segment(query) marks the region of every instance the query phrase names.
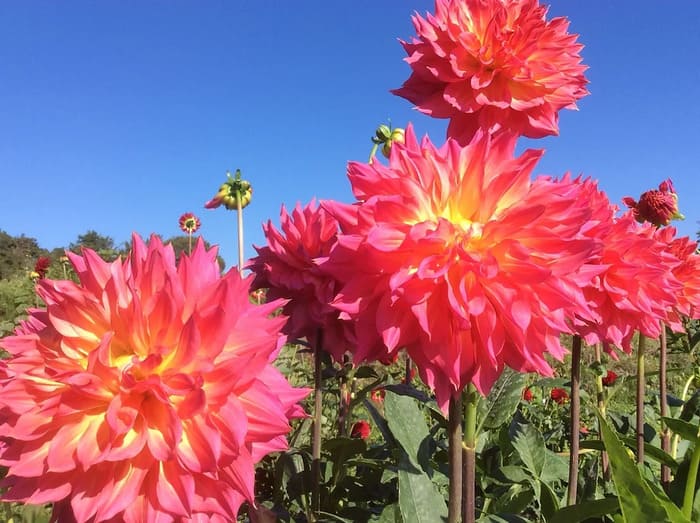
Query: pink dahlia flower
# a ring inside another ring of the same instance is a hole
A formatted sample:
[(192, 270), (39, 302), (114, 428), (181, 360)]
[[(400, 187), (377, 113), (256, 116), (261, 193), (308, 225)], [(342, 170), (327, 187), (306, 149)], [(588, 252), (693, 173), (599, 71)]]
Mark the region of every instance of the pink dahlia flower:
[[(287, 299), (283, 312), (288, 318), (283, 330), (290, 338), (306, 338), (313, 347), (319, 340), (323, 348), (337, 361), (342, 362), (344, 353), (351, 347), (351, 323), (339, 319), (339, 311), (330, 305), (340, 287), (337, 280), (319, 267), (317, 260), (328, 256), (337, 239), (338, 223), (329, 213), (312, 201), (303, 208), (299, 203), (290, 215), (283, 206), (281, 212), (281, 230), (276, 229), (270, 220), (263, 227), (268, 245), (256, 248), (258, 254), (247, 266), (256, 275), (251, 288), (258, 289), (267, 288), (267, 299)], [(319, 330), (323, 331), (322, 339), (318, 340)]]
[(671, 271), (682, 287), (676, 296), (678, 302), (669, 315), (668, 322), (674, 330), (680, 331), (684, 330), (680, 316), (684, 316), (694, 319), (700, 319), (700, 254), (698, 254), (698, 244), (687, 237), (676, 237), (676, 229), (672, 227), (666, 227), (656, 231), (656, 238), (662, 242), (668, 252), (679, 262)]
[(249, 283), (232, 270), (221, 277), (214, 249), (207, 251), (200, 240), (191, 256), (182, 256), (177, 267), (173, 250), (154, 236), (147, 245), (135, 234), (132, 252), (126, 261), (106, 262), (88, 248), (80, 255), (68, 253), (80, 282), (41, 280), (37, 289), (47, 309), (34, 309), (14, 334), (1, 340), (0, 345), (12, 355), (0, 368), (0, 465), (8, 468), (2, 499), (38, 504), (54, 503), (54, 521), (130, 523), (158, 521), (234, 521), (243, 500), (253, 502), (254, 464), (270, 451), (284, 449), (290, 418), (304, 415), (296, 403), (309, 391), (292, 388), (271, 364), (283, 340), (277, 333), (286, 319), (269, 317), (280, 301), (257, 307), (249, 302)]
[(638, 202), (630, 197), (624, 197), (623, 202), (631, 211), (636, 220), (641, 223), (648, 222), (658, 227), (669, 225), (672, 220), (677, 219), (684, 219), (683, 215), (679, 213), (678, 202), (678, 197), (671, 180), (667, 179), (660, 184), (658, 190), (653, 189), (645, 192), (641, 195)]
[[(572, 182), (556, 182), (546, 177), (532, 181), (529, 175), (543, 152), (531, 150), (514, 159), (515, 136), (504, 134), (493, 136), (480, 131), (466, 148), (450, 138), (439, 150), (426, 138), (419, 145), (409, 125), (405, 144), (393, 144), (389, 165), (350, 163), (347, 171), (358, 203), (354, 205), (329, 202), (323, 204), (338, 218), (342, 232), (325, 266), (344, 282), (335, 303), (344, 314), (357, 320), (356, 331), (374, 334), (393, 352), (405, 347), (418, 368), (423, 381), (434, 390), (442, 409), (450, 398), (472, 381), (482, 393), (487, 393), (506, 365), (519, 371), (552, 375), (543, 353), (548, 352), (559, 358), (565, 354), (558, 335), (569, 330), (567, 319), (585, 309), (578, 272), (594, 248), (594, 241), (580, 233), (591, 218), (591, 208)], [(358, 352), (367, 351), (361, 341)]]
[(650, 224), (637, 224), (629, 214), (616, 220), (605, 233), (602, 251), (597, 253), (597, 263), (601, 270), (583, 290), (593, 315), (591, 320), (577, 319), (576, 331), (590, 344), (601, 342), (609, 352), (610, 346), (618, 347), (629, 353), (632, 349), (631, 342), (635, 331), (639, 331), (646, 336), (655, 338), (660, 335), (660, 322), (668, 319), (668, 312), (676, 306), (678, 293), (681, 289), (681, 284), (672, 272), (678, 264), (678, 259), (668, 251), (665, 244), (658, 239), (656, 229)]
[(401, 42), (409, 56), (405, 59), (412, 68), (412, 74), (402, 87), (392, 92), (416, 104), (417, 110), (437, 118), (450, 118), (448, 135), (466, 144), (479, 128), (495, 131), (503, 129), (534, 138), (558, 134), (558, 111), (563, 108), (574, 108), (577, 100), (588, 94), (580, 52), (583, 46), (576, 41), (578, 37), (567, 32), (569, 22), (563, 17), (546, 20), (546, 7), (540, 6), (536, 0), (435, 0), (435, 15), (429, 14), (424, 18), (416, 14), (412, 19), (418, 36), (410, 42)]

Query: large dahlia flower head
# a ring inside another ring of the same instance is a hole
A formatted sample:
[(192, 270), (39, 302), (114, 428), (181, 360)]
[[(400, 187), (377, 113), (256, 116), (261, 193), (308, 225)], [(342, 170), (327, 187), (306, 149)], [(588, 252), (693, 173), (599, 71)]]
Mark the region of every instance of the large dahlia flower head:
[(582, 233), (594, 218), (579, 180), (542, 178), (531, 179), (530, 174), (543, 151), (528, 150), (519, 157), (513, 157), (516, 136), (504, 133), (494, 136), (480, 130), (466, 147), (451, 139), (438, 149), (426, 138), (419, 144), (411, 126), (407, 127), (405, 144), (393, 144), (388, 166), (379, 163), (349, 163), (348, 174), (357, 203), (350, 205), (334, 202), (322, 203), (340, 223), (341, 233), (323, 267), (343, 283), (334, 304), (342, 311), (342, 316), (355, 321), (359, 344), (356, 355), (362, 360), (380, 340), (392, 354), (405, 346), (418, 367), (423, 381), (435, 390), (439, 404), (445, 408), (448, 398), (473, 382), (481, 392), (487, 393), (506, 365), (518, 371), (553, 374), (543, 355), (546, 351), (561, 359), (565, 351), (559, 341), (559, 333), (571, 331), (570, 318), (590, 314), (580, 288), (591, 278), (579, 271), (598, 246), (598, 241)]
[(291, 340), (304, 338), (313, 348), (318, 344), (338, 362), (342, 362), (344, 354), (355, 345), (352, 324), (339, 318), (340, 312), (331, 304), (339, 288), (337, 279), (321, 268), (318, 262), (328, 256), (337, 239), (338, 223), (328, 212), (312, 201), (303, 207), (298, 203), (290, 215), (282, 206), (279, 230), (269, 221), (263, 225), (267, 246), (255, 247), (258, 255), (249, 262), (248, 267), (255, 275), (252, 285), (252, 289), (267, 289), (268, 299), (285, 299), (283, 313), (289, 318), (282, 330)]
[(435, 0), (435, 14), (412, 17), (417, 37), (402, 43), (408, 55), (406, 61), (411, 67), (411, 75), (402, 87), (392, 92), (415, 104), (418, 110), (433, 117), (449, 119), (448, 135), (466, 144), (479, 129), (495, 132), (502, 130), (534, 138), (558, 134), (558, 112), (564, 108), (575, 108), (577, 100), (588, 94), (580, 52), (583, 46), (577, 42), (578, 35), (567, 33), (569, 22), (561, 17), (546, 20), (546, 7), (540, 6), (537, 0)]
[(153, 236), (147, 246), (136, 234), (129, 258), (108, 263), (88, 248), (81, 255), (67, 253), (81, 282), (40, 280), (36, 289), (47, 308), (30, 310), (28, 318), (0, 344), (11, 356), (0, 365), (0, 465), (9, 468), (1, 486), (7, 489), (1, 499), (35, 504), (54, 503), (53, 522), (145, 522), (149, 521), (216, 522), (234, 521), (243, 500), (254, 504), (254, 464), (270, 452), (285, 449), (290, 418), (305, 415), (297, 403), (309, 390), (292, 388), (272, 363), (285, 339), (278, 334), (286, 318), (269, 316), (282, 302), (276, 300), (260, 307), (249, 303), (249, 279), (243, 281), (235, 270), (221, 276), (214, 249), (206, 250), (200, 238), (191, 256), (182, 256), (177, 266), (173, 249)]

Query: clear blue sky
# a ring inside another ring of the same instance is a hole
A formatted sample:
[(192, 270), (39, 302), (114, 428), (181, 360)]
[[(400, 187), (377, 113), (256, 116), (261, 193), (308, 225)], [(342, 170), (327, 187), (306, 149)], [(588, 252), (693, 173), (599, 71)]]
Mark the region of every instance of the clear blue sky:
[[(235, 213), (202, 208), (224, 180), (226, 170), (239, 168), (254, 187), (253, 203), (245, 210), (247, 257), (255, 254), (250, 243), (265, 244), (260, 225), (270, 217), (277, 224), (280, 206), (314, 198), (352, 199), (344, 168), (349, 159), (366, 159), (375, 125), (388, 119), (400, 127), (412, 120), (419, 134), (428, 133), (435, 142), (443, 142), (446, 123), (419, 115), (408, 102), (388, 93), (410, 74), (398, 39), (414, 35), (410, 14), (434, 9), (431, 1), (376, 0), (275, 2), (269, 1), (51, 1), (3, 0), (0, 9), (0, 229), (37, 238), (47, 249), (67, 244), (90, 228), (121, 242), (128, 239), (132, 231), (177, 235), (179, 214), (190, 210), (201, 216), (203, 236), (220, 246), (228, 265), (236, 264)], [(580, 102), (580, 112), (566, 111), (561, 115), (561, 136), (533, 142), (548, 151), (536, 172), (557, 175), (570, 171), (595, 177), (614, 202), (626, 194), (635, 196), (669, 176), (674, 180), (686, 220), (679, 228), (693, 237), (700, 221), (700, 188), (697, 157), (700, 152), (700, 5), (697, 0), (585, 1), (557, 0), (551, 2), (550, 15), (566, 15), (583, 43), (591, 94)]]

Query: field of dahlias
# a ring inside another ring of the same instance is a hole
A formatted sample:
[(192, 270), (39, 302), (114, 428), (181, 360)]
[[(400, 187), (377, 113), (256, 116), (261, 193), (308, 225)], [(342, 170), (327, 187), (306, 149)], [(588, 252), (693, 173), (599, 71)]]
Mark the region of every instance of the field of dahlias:
[[(31, 239), (0, 234), (0, 350), (0, 521), (80, 523), (209, 522), (593, 522), (687, 522), (700, 520), (700, 260), (697, 242), (678, 235), (671, 222), (682, 218), (672, 179), (615, 205), (593, 178), (534, 176), (542, 150), (515, 151), (520, 139), (558, 135), (558, 114), (588, 94), (580, 43), (564, 18), (550, 18), (537, 0), (436, 0), (434, 13), (414, 16), (416, 35), (404, 43), (410, 75), (395, 93), (427, 115), (446, 120), (446, 138), (422, 137), (418, 128), (380, 125), (372, 139), (369, 161), (350, 161), (346, 171), (355, 201), (309, 201), (263, 224), (266, 242), (246, 261), (240, 244), (237, 266), (223, 272), (216, 250), (200, 237), (201, 216), (185, 212), (177, 222), (184, 235), (167, 241), (135, 235), (123, 250), (91, 230), (64, 252), (45, 252)], [(237, 169), (203, 207), (229, 211), (243, 240), (245, 208), (253, 203), (253, 180)]]

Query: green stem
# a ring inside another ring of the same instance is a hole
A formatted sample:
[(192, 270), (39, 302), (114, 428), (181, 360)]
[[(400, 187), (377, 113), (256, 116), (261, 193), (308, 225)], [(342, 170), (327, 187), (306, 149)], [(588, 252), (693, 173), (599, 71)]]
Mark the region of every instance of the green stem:
[(458, 523), (460, 518), (462, 505), (462, 421), (462, 403), (461, 394), (457, 394), (450, 398), (449, 404), (448, 423), (449, 474), (448, 523)]
[(238, 230), (238, 270), (239, 274), (242, 274), (243, 268), (243, 252), (244, 248), (243, 231), (243, 218), (242, 211), (241, 194), (240, 189), (236, 189), (237, 220)]
[(637, 356), (637, 390), (636, 403), (637, 457), (637, 462), (643, 465), (644, 461), (644, 412), (645, 390), (645, 359), (646, 337), (640, 331), (639, 338)]
[[(695, 378), (694, 374), (689, 377), (684, 386), (683, 391), (681, 397), (682, 402), (685, 402), (688, 398), (688, 392)], [(673, 438), (671, 448), (671, 455), (675, 460), (677, 455), (678, 445), (680, 441), (680, 436), (676, 434)]]
[(190, 231), (188, 234), (188, 255), (191, 255), (192, 247), (192, 234)]
[(684, 494), (682, 510), (683, 514), (689, 519), (691, 518), (695, 492), (696, 480), (700, 463), (700, 444), (696, 443), (689, 467)]
[(567, 502), (568, 505), (576, 505), (578, 478), (579, 456), (580, 405), (580, 379), (581, 349), (582, 341), (580, 336), (576, 335), (573, 337), (572, 350), (571, 373), (570, 432), (569, 476)]
[(463, 523), (474, 523), (476, 512), (476, 487), (476, 450), (477, 436), (476, 423), (478, 403), (478, 393), (474, 385), (470, 383), (466, 391), (466, 396), (464, 400), (465, 420), (464, 442), (463, 461), (464, 459), (463, 496)]

